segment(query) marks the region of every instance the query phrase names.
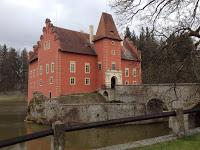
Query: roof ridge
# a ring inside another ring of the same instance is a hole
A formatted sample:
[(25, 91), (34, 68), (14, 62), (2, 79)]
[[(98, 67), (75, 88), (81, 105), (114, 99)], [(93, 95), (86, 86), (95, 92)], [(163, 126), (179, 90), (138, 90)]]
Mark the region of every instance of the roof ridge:
[(73, 32), (77, 32), (77, 33), (89, 35), (88, 33), (74, 30), (70, 29), (68, 29), (61, 27), (55, 26), (53, 27), (58, 28), (63, 30), (67, 30)]

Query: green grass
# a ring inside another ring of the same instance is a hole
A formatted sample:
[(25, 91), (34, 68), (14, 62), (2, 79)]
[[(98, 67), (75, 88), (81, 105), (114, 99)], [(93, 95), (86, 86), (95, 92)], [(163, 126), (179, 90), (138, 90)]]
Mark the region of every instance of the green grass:
[(135, 149), (138, 150), (200, 150), (200, 134), (196, 134), (198, 135), (195, 135), (183, 138), (184, 139), (180, 139), (168, 142), (161, 143), (153, 145), (140, 148)]
[(25, 95), (22, 93), (18, 91), (14, 91), (14, 92), (0, 93), (0, 102), (4, 102), (7, 101), (5, 102), (12, 101), (25, 101)]

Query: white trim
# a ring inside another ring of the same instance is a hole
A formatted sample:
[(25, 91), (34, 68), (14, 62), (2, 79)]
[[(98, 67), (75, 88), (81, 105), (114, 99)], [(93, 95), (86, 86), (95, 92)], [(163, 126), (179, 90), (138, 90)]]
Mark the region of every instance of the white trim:
[[(75, 73), (76, 71), (76, 62), (74, 61), (70, 61), (70, 69), (70, 73)], [(74, 65), (74, 71), (71, 67), (72, 65)]]
[(129, 85), (129, 81), (125, 80), (125, 85)]
[(116, 55), (116, 50), (113, 49), (111, 52), (112, 55)]
[(51, 64), (51, 73), (54, 73), (55, 69), (55, 63), (53, 61)]
[(137, 75), (137, 71), (135, 67), (134, 69), (133, 67), (132, 72), (133, 77), (136, 77)]
[(49, 84), (53, 84), (53, 77), (52, 75), (49, 79)]
[[(85, 63), (85, 73), (89, 74), (90, 72), (90, 63)], [(88, 73), (86, 67), (87, 67), (88, 65), (88, 71), (89, 69)]]
[[(71, 85), (77, 85), (76, 84), (76, 78), (74, 77), (70, 77), (70, 82), (69, 80), (70, 84)], [(74, 83), (72, 84), (71, 81), (73, 79), (74, 79)]]
[(43, 71), (43, 67), (44, 66), (40, 65), (39, 70), (39, 74), (42, 75)]
[[(90, 85), (90, 78), (85, 78), (85, 85)], [(88, 84), (86, 84), (86, 80), (88, 80)]]
[(40, 79), (39, 82), (39, 86), (40, 86), (44, 85), (42, 83), (42, 79)]
[(49, 64), (46, 64), (46, 74), (50, 73), (49, 72)]
[[(129, 77), (129, 68), (125, 68), (125, 77)], [(128, 75), (127, 76), (126, 71), (128, 71)]]
[(134, 80), (133, 83), (134, 84), (138, 83)]

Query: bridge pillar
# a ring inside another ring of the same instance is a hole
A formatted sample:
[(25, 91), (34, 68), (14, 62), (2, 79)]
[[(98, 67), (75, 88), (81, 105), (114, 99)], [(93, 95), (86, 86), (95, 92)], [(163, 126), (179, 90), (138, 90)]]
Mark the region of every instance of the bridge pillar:
[(53, 134), (53, 138), (51, 139), (53, 139), (51, 143), (52, 144), (51, 147), (52, 150), (64, 150), (65, 146), (65, 132), (64, 127), (65, 127), (63, 123), (60, 121), (56, 121), (56, 122), (52, 124)]
[(170, 117), (169, 120), (169, 126), (172, 130), (174, 135), (178, 137), (179, 138), (183, 137), (185, 135), (185, 131), (187, 127), (186, 128), (186, 124), (185, 122), (187, 121), (187, 117), (184, 117), (183, 110), (184, 109), (179, 108), (175, 110), (176, 112), (176, 116), (174, 117)]

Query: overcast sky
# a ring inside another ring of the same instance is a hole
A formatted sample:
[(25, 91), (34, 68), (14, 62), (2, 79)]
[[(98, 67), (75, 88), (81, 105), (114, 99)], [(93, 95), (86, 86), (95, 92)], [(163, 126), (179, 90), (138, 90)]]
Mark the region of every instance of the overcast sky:
[(90, 24), (94, 25), (95, 29), (97, 28), (102, 11), (114, 14), (111, 10), (108, 5), (108, 0), (1, 0), (0, 3), (0, 44), (5, 44), (17, 48), (27, 48), (29, 51), (35, 43), (38, 41), (41, 34), (44, 23), (46, 18), (50, 18), (53, 24), (61, 27), (79, 31), (82, 30), (88, 33), (88, 27)]

